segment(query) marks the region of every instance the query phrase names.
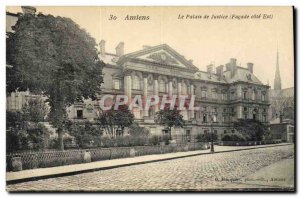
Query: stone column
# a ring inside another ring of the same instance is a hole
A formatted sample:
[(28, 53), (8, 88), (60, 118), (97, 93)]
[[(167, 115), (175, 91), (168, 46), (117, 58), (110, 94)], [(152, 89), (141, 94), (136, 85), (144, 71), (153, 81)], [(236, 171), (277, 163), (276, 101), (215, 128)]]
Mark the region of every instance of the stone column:
[(243, 118), (242, 114), (243, 116), (243, 106), (239, 106), (241, 105), (237, 106), (237, 118), (239, 119)]
[(172, 80), (171, 78), (168, 84), (168, 94), (170, 97), (171, 98), (173, 94), (173, 89)]
[[(159, 95), (159, 91), (158, 87), (159, 89), (158, 84), (158, 76), (156, 75), (152, 76), (154, 77), (154, 81), (153, 82), (154, 86), (153, 90), (154, 88), (154, 95), (160, 96)], [(159, 110), (159, 106), (157, 105), (155, 105), (155, 112), (158, 112)]]
[(242, 87), (243, 86), (239, 85), (237, 87), (237, 93), (236, 96), (237, 94), (237, 99), (242, 99)]
[(177, 93), (179, 97), (180, 96), (182, 92), (181, 91), (181, 82), (176, 83), (178, 84), (177, 91), (178, 89)]
[[(194, 95), (194, 86), (191, 82), (190, 87), (190, 96)], [(194, 110), (190, 110), (189, 112), (190, 112), (189, 118), (191, 119), (195, 119), (194, 112)]]
[(132, 89), (131, 91), (132, 87), (131, 74), (130, 72), (126, 72), (125, 74), (124, 81), (124, 90), (125, 94), (128, 98), (128, 99), (129, 105), (131, 101)]
[(148, 77), (147, 79), (148, 75), (147, 74), (143, 74), (143, 100), (144, 108), (143, 115), (144, 117), (148, 117), (149, 115), (148, 110), (145, 109), (145, 105), (147, 101), (148, 89)]

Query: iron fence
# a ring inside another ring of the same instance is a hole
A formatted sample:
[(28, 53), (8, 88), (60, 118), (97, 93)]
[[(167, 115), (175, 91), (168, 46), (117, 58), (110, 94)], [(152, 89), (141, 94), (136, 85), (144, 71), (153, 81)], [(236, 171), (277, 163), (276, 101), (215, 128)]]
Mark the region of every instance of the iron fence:
[(50, 167), (82, 163), (86, 162), (85, 159), (85, 154), (88, 153), (91, 162), (98, 161), (114, 159), (122, 158), (126, 158), (134, 156), (139, 156), (157, 154), (198, 150), (202, 150), (207, 148), (206, 143), (193, 143), (184, 143), (165, 145), (140, 146), (126, 147), (97, 148), (90, 149), (74, 150), (56, 151), (58, 150), (50, 151), (32, 151), (13, 153), (8, 153), (6, 157), (7, 167), (7, 171), (14, 171), (14, 162), (15, 158), (18, 158), (22, 166), (22, 170), (40, 168)]

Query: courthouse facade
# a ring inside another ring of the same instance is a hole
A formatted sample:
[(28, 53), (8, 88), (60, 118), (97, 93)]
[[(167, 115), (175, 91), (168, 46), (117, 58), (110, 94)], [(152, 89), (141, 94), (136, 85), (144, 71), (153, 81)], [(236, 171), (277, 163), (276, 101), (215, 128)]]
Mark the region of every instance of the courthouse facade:
[[(149, 95), (157, 95), (160, 99), (165, 95), (187, 95), (190, 99), (192, 94), (196, 97), (194, 106), (201, 108), (197, 111), (187, 110), (181, 112), (186, 122), (184, 128), (176, 128), (172, 131), (172, 135), (180, 134), (191, 135), (213, 131), (221, 137), (225, 134), (230, 134), (236, 132), (232, 127), (232, 122), (238, 119), (255, 119), (268, 124), (269, 92), (270, 86), (262, 84), (260, 80), (254, 75), (254, 70), (253, 63), (247, 63), (246, 67), (237, 66), (237, 60), (232, 58), (224, 65), (220, 65), (214, 68), (214, 65), (208, 65), (206, 72), (199, 70), (193, 63), (166, 44), (151, 47), (147, 46), (140, 50), (129, 54), (124, 54), (124, 43), (122, 42), (117, 45), (115, 54), (109, 53), (105, 50), (105, 40), (100, 41), (100, 58), (106, 65), (103, 71), (104, 77), (104, 81), (99, 99), (104, 95), (108, 94), (115, 95), (127, 95), (130, 99), (137, 95), (145, 98)], [(81, 120), (92, 120), (100, 113), (99, 101), (93, 101), (89, 100), (82, 103), (78, 103), (72, 106), (68, 110), (69, 118), (76, 121)], [(136, 121), (142, 126), (148, 128), (152, 134), (157, 135), (167, 134), (168, 131), (163, 127), (158, 125), (154, 122), (154, 114), (159, 110), (159, 106), (155, 105), (148, 110), (133, 110)]]

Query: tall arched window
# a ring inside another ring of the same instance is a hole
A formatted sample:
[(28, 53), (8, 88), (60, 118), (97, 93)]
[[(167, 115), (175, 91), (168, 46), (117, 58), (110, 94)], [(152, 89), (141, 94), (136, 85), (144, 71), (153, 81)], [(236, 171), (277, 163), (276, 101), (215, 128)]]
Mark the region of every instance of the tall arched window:
[(159, 82), (159, 92), (166, 92), (166, 84), (162, 78)]
[(138, 90), (140, 90), (141, 89), (140, 78), (136, 75), (133, 76), (132, 84), (132, 88)]

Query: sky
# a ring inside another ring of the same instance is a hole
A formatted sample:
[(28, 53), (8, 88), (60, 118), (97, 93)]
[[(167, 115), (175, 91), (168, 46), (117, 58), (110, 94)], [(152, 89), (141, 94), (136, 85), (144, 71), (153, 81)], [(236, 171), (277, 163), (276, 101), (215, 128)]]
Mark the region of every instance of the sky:
[[(37, 7), (37, 12), (58, 16), (69, 17), (87, 31), (99, 43), (102, 39), (106, 41), (106, 50), (111, 53), (115, 53), (115, 48), (119, 42), (125, 42), (125, 53), (141, 50), (144, 45), (153, 46), (165, 43), (181, 54), (187, 59), (192, 59), (195, 66), (202, 70), (206, 70), (206, 66), (212, 63), (216, 66), (226, 64), (230, 58), (236, 58), (239, 66), (246, 67), (247, 62), (254, 62), (254, 74), (261, 80), (263, 84), (268, 84), (273, 88), (276, 64), (276, 54), (278, 48), (279, 54), (279, 63), (282, 82), (282, 88), (294, 87), (294, 64), (293, 41), (293, 20), (291, 7)], [(125, 20), (127, 15), (132, 16), (149, 16), (149, 20)], [(7, 11), (15, 13), (22, 12), (21, 7), (7, 7)], [(202, 16), (202, 18), (192, 19), (191, 15)], [(109, 20), (111, 15), (116, 16), (117, 20)], [(212, 15), (220, 17), (217, 19), (211, 19)], [(251, 18), (253, 15), (260, 16), (260, 18)], [(271, 17), (263, 19), (264, 14)], [(185, 19), (178, 19), (180, 14)], [(230, 19), (231, 15), (235, 15), (234, 19)], [(208, 14), (207, 20), (203, 17)], [(224, 19), (225, 15), (230, 18)]]

